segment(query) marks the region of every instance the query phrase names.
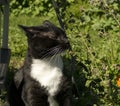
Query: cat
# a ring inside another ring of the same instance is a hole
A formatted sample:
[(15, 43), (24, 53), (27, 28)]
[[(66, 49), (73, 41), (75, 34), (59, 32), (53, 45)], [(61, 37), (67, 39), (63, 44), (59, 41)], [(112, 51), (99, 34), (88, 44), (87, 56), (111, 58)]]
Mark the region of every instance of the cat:
[(64, 31), (60, 28), (54, 25), (54, 24), (47, 20), (46, 20), (39, 26), (27, 26), (19, 25), (20, 28), (24, 31), (26, 36), (27, 36), (28, 46), (24, 64), (15, 75), (10, 85), (8, 93), (8, 98), (6, 104), (5, 102), (5, 106), (72, 106), (72, 84), (70, 78), (65, 75), (64, 72), (65, 72), (63, 62), (61, 57), (61, 53), (68, 49), (70, 49), (70, 45), (67, 37)]

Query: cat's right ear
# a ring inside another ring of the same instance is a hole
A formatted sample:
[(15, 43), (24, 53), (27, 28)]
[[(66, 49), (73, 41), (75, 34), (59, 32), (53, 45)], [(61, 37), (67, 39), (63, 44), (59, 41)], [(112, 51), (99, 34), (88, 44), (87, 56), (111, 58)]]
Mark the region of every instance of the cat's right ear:
[(34, 32), (33, 34), (33, 28), (31, 27), (21, 25), (17, 25), (25, 32), (25, 34), (29, 37), (33, 36)]
[(26, 30), (27, 32), (29, 28), (27, 26), (19, 25), (17, 26), (26, 32)]

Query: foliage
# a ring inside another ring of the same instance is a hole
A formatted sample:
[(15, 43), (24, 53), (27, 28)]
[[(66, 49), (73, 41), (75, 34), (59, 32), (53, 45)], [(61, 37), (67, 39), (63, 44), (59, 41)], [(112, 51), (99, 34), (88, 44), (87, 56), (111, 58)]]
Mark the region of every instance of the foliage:
[[(54, 16), (52, 4), (52, 1), (50, 0), (11, 0), (10, 5), (10, 9), (12, 14), (17, 16), (18, 15), (23, 14), (35, 16), (40, 16), (40, 15), (44, 16), (42, 15), (46, 16), (46, 15), (50, 16)], [(57, 1), (59, 5), (60, 6), (64, 9), (66, 9), (64, 8), (70, 4), (70, 3), (74, 1), (75, 0), (57, 0)]]
[(120, 93), (119, 89), (116, 85), (116, 78), (119, 73), (120, 75), (119, 64), (120, 60), (119, 56), (120, 48), (119, 50), (120, 44), (119, 40), (120, 38), (120, 16), (119, 14), (120, 10), (119, 1), (111, 0), (110, 1), (104, 0), (99, 1), (99, 0), (80, 1), (76, 0), (73, 5), (70, 6), (67, 10), (67, 12), (65, 16), (66, 28), (68, 34), (70, 39), (73, 50), (74, 57), (75, 55), (76, 57), (77, 63), (77, 67), (75, 71), (75, 79), (79, 88), (80, 98), (79, 106), (95, 105), (118, 106), (120, 103)]
[[(116, 84), (116, 79), (120, 72), (120, 44), (120, 5), (119, 0), (63, 0), (57, 0), (60, 8), (61, 15), (65, 24), (66, 32), (70, 41), (73, 50), (72, 55), (76, 57), (75, 68), (74, 73), (73, 71), (74, 76), (78, 89), (79, 94), (76, 93), (74, 96), (74, 106), (119, 106), (120, 102), (120, 88)], [(49, 0), (34, 0), (34, 4), (32, 0), (23, 0), (20, 2), (16, 0), (12, 0), (10, 6), (11, 4), (11, 9), (12, 15), (10, 18), (9, 47), (11, 48), (12, 52), (11, 58), (10, 67), (19, 68), (22, 63), (25, 55), (26, 47), (26, 38), (21, 31), (17, 26), (17, 24), (32, 25), (37, 25), (45, 19), (51, 20), (53, 23), (58, 24), (58, 22), (54, 12), (51, 4)], [(70, 54), (68, 51), (64, 57), (66, 67), (69, 71), (70, 58)], [(37, 17), (26, 17), (21, 14), (32, 16), (39, 16)], [(19, 17), (12, 17), (17, 15)]]

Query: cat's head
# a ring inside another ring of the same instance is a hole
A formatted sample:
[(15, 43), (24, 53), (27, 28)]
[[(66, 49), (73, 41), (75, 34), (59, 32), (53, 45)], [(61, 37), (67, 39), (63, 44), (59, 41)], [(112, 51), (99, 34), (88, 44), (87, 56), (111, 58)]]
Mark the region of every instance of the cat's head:
[(55, 26), (55, 25), (48, 21), (44, 21), (42, 25), (40, 26), (29, 26), (31, 27), (27, 26), (19, 25), (24, 31), (27, 36), (28, 40), (28, 49), (31, 55), (35, 58), (44, 58), (52, 56), (60, 53), (70, 48), (70, 45), (67, 37), (64, 31), (60, 28)]

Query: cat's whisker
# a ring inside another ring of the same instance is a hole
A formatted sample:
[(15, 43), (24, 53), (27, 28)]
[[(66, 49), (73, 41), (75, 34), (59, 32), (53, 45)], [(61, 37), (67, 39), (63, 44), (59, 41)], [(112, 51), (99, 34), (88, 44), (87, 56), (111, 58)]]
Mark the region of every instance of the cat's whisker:
[[(58, 56), (55, 58), (55, 61), (58, 62)], [(57, 53), (56, 51), (56, 55), (58, 55), (59, 50), (58, 51)]]
[(54, 55), (50, 58), (49, 63), (51, 63), (51, 62), (55, 57), (57, 55)]
[[(57, 58), (58, 64), (60, 62), (60, 58)], [(59, 51), (60, 53), (62, 49), (60, 49)]]
[[(54, 55), (57, 54), (59, 51), (59, 45), (57, 46), (52, 48), (46, 51), (48, 53), (45, 54), (41, 57), (42, 59), (47, 57), (48, 56), (52, 55), (53, 53)], [(50, 52), (49, 53), (49, 51), (50, 51)], [(57, 52), (57, 53), (56, 54), (56, 52)]]
[[(54, 55), (54, 57), (57, 55), (61, 55), (58, 53), (62, 50), (59, 48), (58, 49)], [(58, 56), (57, 56), (54, 61), (58, 63), (59, 63), (60, 59)]]
[[(58, 54), (59, 49), (57, 49), (57, 50), (53, 56), (51, 57), (49, 62), (51, 62), (51, 60), (55, 58), (56, 59), (56, 55)], [(56, 61), (56, 60), (55, 60), (55, 61)]]
[[(44, 54), (41, 58), (45, 58), (43, 57), (48, 54), (47, 53), (49, 53), (50, 50), (51, 52), (51, 48), (49, 49), (45, 50), (47, 49), (43, 49), (39, 50), (40, 52), (40, 54)], [(46, 51), (46, 53), (45, 55), (45, 53)]]
[[(59, 58), (56, 58), (56, 55), (60, 54), (64, 50), (60, 47), (60, 45), (58, 45), (54, 47), (47, 50), (47, 51), (43, 51), (46, 52), (41, 58), (41, 59), (45, 60), (46, 58), (50, 57), (49, 64), (55, 58), (55, 61), (58, 62), (60, 61)], [(51, 57), (50, 57), (51, 56)], [(56, 60), (57, 59), (57, 60)]]
[(52, 53), (54, 50), (51, 51), (46, 53), (41, 57), (41, 59), (45, 59), (52, 54), (49, 53)]
[[(45, 54), (40, 58), (43, 59), (49, 54), (50, 49), (47, 50), (42, 52), (44, 53), (45, 53)], [(46, 54), (45, 52), (47, 52)]]
[(60, 50), (60, 48), (56, 47), (56, 49), (54, 55), (51, 57), (49, 62), (53, 61), (51, 60), (55, 58), (54, 62), (55, 61), (58, 62), (58, 57), (55, 56), (58, 55), (58, 54)]

